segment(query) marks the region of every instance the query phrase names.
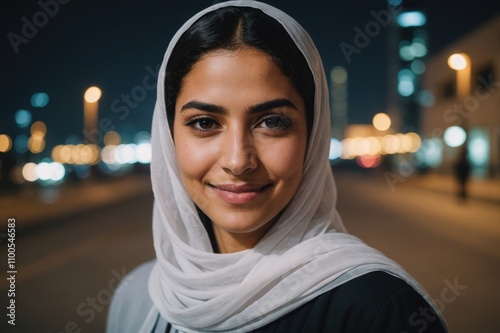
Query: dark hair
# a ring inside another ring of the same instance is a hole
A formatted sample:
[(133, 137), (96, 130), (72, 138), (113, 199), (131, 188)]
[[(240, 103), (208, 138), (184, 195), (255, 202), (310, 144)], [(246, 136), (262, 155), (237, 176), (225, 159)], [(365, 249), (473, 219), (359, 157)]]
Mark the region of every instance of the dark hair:
[(285, 76), (289, 78), (298, 92), (304, 100), (306, 111), (307, 128), (309, 134), (312, 124), (314, 105), (314, 82), (312, 74), (304, 57), (282, 25), (275, 20), (258, 9), (247, 7), (235, 7), (231, 6), (219, 9), (206, 14), (196, 21), (181, 37), (175, 46), (168, 62), (166, 71), (165, 88), (167, 118), (172, 128), (175, 114), (175, 103), (182, 85), (184, 77), (189, 73), (193, 66), (204, 54), (217, 49), (236, 50), (241, 47), (252, 47), (267, 53)]

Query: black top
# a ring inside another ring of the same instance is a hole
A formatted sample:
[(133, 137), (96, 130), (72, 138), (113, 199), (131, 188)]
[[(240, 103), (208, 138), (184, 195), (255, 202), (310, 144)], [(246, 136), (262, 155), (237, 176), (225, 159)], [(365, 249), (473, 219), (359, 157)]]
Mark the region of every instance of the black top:
[(332, 290), (321, 295), (281, 318), (255, 331), (259, 333), (300, 333), (323, 333), (342, 332), (355, 333), (359, 332), (368, 333), (408, 333), (412, 332), (425, 333), (447, 332), (430, 305), (425, 301), (421, 295), (405, 282), (398, 278), (383, 272), (377, 271), (356, 278)]

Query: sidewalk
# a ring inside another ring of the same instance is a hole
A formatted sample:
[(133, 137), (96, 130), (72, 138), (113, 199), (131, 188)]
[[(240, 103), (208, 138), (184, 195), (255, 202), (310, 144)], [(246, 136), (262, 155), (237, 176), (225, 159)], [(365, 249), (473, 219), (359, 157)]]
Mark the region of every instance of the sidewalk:
[[(91, 210), (97, 209), (138, 196), (152, 192), (149, 174), (129, 174), (114, 178), (102, 180), (86, 180), (79, 183), (64, 184), (55, 188), (43, 188), (32, 186), (23, 189), (16, 193), (1, 193), (0, 198), (0, 211), (2, 220), (16, 218), (16, 230), (21, 232), (33, 227), (40, 226)], [(3, 226), (0, 230), (3, 233)]]
[[(404, 186), (412, 186), (454, 196), (457, 196), (458, 186), (456, 180), (450, 175), (443, 175), (430, 173), (423, 175), (413, 175), (405, 179), (405, 181), (401, 183)], [(471, 178), (468, 184), (468, 195), (469, 199), (475, 199), (497, 204), (500, 204), (500, 180), (487, 179), (483, 180), (479, 180)]]

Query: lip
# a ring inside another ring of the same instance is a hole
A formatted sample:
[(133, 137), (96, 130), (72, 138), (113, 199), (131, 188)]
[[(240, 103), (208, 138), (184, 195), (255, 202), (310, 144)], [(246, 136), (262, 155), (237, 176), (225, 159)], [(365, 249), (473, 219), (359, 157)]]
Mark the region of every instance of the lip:
[(220, 198), (228, 203), (233, 204), (239, 205), (247, 203), (252, 201), (262, 196), (273, 184), (269, 183), (267, 184), (224, 184), (214, 185), (210, 184), (210, 186), (214, 191), (217, 195)]

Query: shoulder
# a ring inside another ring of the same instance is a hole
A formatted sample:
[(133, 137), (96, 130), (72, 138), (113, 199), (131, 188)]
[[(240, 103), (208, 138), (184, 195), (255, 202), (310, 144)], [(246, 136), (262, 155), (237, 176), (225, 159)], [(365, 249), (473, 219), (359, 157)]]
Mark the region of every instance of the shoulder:
[(115, 291), (108, 311), (108, 315), (106, 327), (106, 332), (111, 333), (118, 332), (122, 333), (127, 332), (138, 332), (145, 321), (148, 314), (153, 305), (148, 292), (148, 281), (150, 273), (154, 265), (155, 261), (149, 261), (138, 266), (124, 277)]
[(268, 325), (258, 332), (370, 332), (398, 333), (405, 332), (425, 332), (430, 333), (447, 332), (442, 326), (438, 317), (424, 298), (403, 280), (384, 272), (376, 271), (355, 278), (319, 296), (283, 317)]
[(349, 332), (417, 332), (445, 332), (440, 320), (429, 303), (411, 286), (400, 278), (384, 272), (376, 271), (364, 275), (352, 280), (325, 296), (330, 304), (335, 306), (343, 314), (345, 319), (344, 323), (353, 327)]

